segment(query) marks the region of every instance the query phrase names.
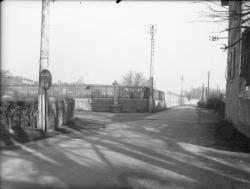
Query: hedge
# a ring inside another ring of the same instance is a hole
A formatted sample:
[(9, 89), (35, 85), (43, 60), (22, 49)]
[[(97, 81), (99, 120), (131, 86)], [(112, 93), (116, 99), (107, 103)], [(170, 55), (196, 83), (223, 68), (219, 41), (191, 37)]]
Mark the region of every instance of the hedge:
[[(0, 107), (1, 123), (1, 133), (0, 133), (2, 137), (6, 136), (9, 134), (17, 138), (27, 138), (24, 140), (32, 140), (44, 136), (44, 132), (37, 128), (38, 104), (37, 97), (32, 98), (7, 99), (2, 99)], [(52, 131), (62, 127), (71, 120), (73, 119), (75, 102), (74, 99), (66, 98), (59, 98), (49, 97), (48, 117), (49, 115), (48, 124), (48, 131)]]

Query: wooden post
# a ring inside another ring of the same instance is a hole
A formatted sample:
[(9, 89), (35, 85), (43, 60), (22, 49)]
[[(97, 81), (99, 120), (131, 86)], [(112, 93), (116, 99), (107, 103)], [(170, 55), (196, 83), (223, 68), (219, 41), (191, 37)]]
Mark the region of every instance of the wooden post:
[(113, 112), (120, 112), (121, 110), (121, 105), (118, 104), (119, 92), (119, 85), (116, 80), (113, 84), (114, 96), (114, 102), (112, 106), (111, 107)]
[(217, 83), (217, 96), (219, 96), (219, 87)]
[(50, 0), (42, 0), (42, 12), (41, 31), (41, 37), (40, 52), (39, 71), (39, 77), (38, 106), (38, 123), (37, 127), (42, 130), (46, 131), (47, 114), (46, 99), (47, 101), (46, 95), (46, 91), (41, 87), (40, 74), (42, 70), (47, 69), (48, 69), (49, 65), (49, 8)]
[(152, 112), (153, 110), (153, 77), (150, 77), (150, 81), (149, 94), (149, 112)]
[(118, 91), (119, 93), (118, 89), (119, 85), (116, 80), (113, 84), (114, 92), (114, 105), (118, 105), (118, 94), (119, 96)]
[(203, 82), (202, 91), (202, 103), (204, 100), (204, 84)]
[(210, 88), (209, 89), (210, 76), (210, 71), (208, 71), (208, 82), (207, 86), (208, 84), (207, 89), (207, 100), (209, 98)]

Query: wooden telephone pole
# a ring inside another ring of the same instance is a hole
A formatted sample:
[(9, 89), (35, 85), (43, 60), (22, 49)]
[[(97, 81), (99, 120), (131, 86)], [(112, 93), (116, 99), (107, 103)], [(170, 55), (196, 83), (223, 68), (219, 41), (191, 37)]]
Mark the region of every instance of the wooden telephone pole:
[(203, 82), (202, 91), (202, 103), (204, 100), (204, 84)]
[(41, 83), (40, 74), (44, 69), (48, 70), (49, 66), (49, 12), (50, 0), (42, 0), (42, 13), (41, 32), (41, 37), (40, 52), (39, 71), (39, 82), (38, 101), (38, 123), (37, 127), (45, 131), (47, 130), (47, 119), (48, 105), (46, 97), (46, 91), (45, 89), (41, 87)]
[(183, 92), (183, 76), (181, 76), (181, 93), (180, 97), (181, 95), (180, 100), (180, 105), (183, 105), (184, 101)]
[(155, 41), (154, 36), (156, 32), (156, 25), (152, 25), (154, 24), (150, 25), (150, 29), (151, 41), (151, 47), (150, 64), (150, 84), (149, 101), (149, 112), (152, 112), (153, 110), (153, 67), (154, 59), (155, 45)]

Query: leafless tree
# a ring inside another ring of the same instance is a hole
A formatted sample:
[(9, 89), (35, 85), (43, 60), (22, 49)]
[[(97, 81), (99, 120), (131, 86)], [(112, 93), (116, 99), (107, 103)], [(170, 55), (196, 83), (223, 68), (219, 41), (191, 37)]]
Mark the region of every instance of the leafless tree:
[(84, 79), (83, 75), (82, 77), (81, 75), (75, 83), (76, 84), (85, 84)]
[[(201, 16), (202, 17), (206, 19), (204, 20), (199, 19), (201, 20), (198, 21), (213, 22), (220, 24), (224, 24), (227, 26), (223, 30), (218, 32), (218, 33), (222, 33), (234, 30), (238, 30), (245, 29), (249, 30), (250, 28), (250, 1), (235, 1), (236, 4), (237, 2), (239, 7), (237, 9), (233, 9), (229, 7), (231, 6), (223, 6), (220, 1), (211, 1), (211, 0), (207, 2), (201, 2), (205, 4), (206, 4), (206, 9), (202, 11)], [(235, 45), (241, 41), (244, 37), (244, 33), (240, 38), (233, 42), (229, 44), (223, 44), (222, 50), (223, 49), (227, 49)], [(230, 20), (234, 21), (234, 24), (228, 24)]]
[(143, 74), (144, 73), (133, 71), (129, 71), (128, 73), (123, 76), (122, 75), (121, 84), (123, 85), (136, 87), (141, 86), (146, 86), (148, 85), (148, 81)]

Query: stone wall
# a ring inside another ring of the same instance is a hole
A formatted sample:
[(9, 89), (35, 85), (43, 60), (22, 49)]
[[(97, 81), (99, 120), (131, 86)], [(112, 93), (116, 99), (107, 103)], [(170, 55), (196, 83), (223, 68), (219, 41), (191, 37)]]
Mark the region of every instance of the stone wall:
[(121, 111), (124, 112), (148, 112), (148, 99), (121, 99), (117, 102), (121, 105)]
[[(113, 110), (111, 108), (114, 102), (114, 99), (112, 98), (75, 98), (75, 110), (85, 110), (90, 111), (105, 112), (109, 112)], [(119, 104), (121, 108), (121, 112), (147, 112), (148, 110), (148, 99), (118, 99), (118, 104)], [(158, 108), (159, 110), (159, 106), (158, 104)]]

